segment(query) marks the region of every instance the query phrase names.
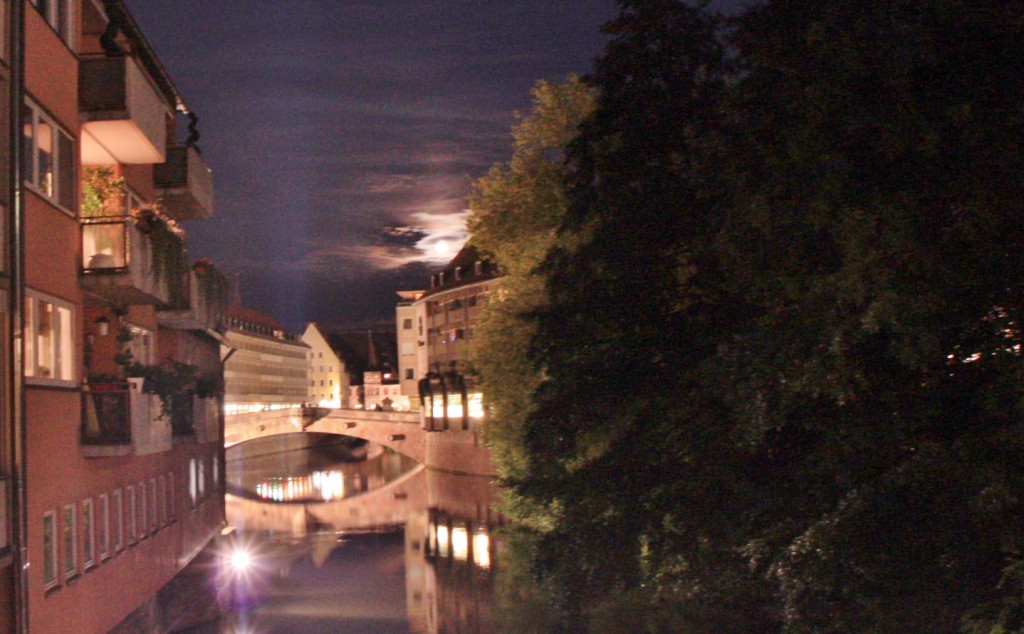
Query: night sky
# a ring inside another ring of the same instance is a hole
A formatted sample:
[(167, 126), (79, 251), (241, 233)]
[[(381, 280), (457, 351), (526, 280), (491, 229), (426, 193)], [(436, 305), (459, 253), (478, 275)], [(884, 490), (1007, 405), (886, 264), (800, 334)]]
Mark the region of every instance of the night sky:
[[(208, 257), (238, 282), (245, 305), (271, 314), (298, 333), (311, 320), (329, 329), (350, 330), (393, 319), (397, 289), (421, 288), (465, 240), (466, 197), (472, 183), (493, 163), (509, 159), (515, 113), (529, 110), (531, 88), (538, 79), (561, 81), (570, 73), (586, 74), (606, 42), (598, 27), (617, 13), (613, 0), (125, 0), (191, 109), (199, 116), (200, 147), (216, 178), (215, 219), (186, 223), (192, 258)], [(440, 256), (434, 246), (441, 239), (451, 244), (452, 252)]]

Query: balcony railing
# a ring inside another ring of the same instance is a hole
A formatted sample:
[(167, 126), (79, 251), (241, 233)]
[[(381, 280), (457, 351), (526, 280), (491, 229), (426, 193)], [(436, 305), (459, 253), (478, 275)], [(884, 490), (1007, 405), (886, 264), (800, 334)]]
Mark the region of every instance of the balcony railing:
[(167, 161), (154, 166), (154, 181), (157, 187), (163, 189), (163, 200), (164, 210), (171, 216), (178, 220), (209, 219), (213, 214), (213, 180), (212, 173), (196, 148), (191, 146), (172, 146), (167, 149)]
[(184, 257), (184, 244), (180, 238), (166, 236), (166, 228), (149, 228), (130, 216), (103, 216), (81, 219), (82, 243), (82, 266), (81, 287), (108, 300), (138, 304), (166, 305), (174, 303), (183, 291), (183, 267), (177, 262)]
[(160, 416), (159, 397), (141, 392), (142, 379), (129, 379), (125, 382), (96, 384), (85, 387), (82, 392), (81, 442), (83, 456), (98, 457), (128, 455), (142, 455), (164, 451), (172, 447), (172, 434), (170, 422)]
[(177, 305), (172, 305), (165, 309), (158, 310), (157, 315), (158, 322), (163, 326), (179, 330), (203, 330), (212, 329), (222, 322), (226, 311), (228, 298), (226, 293), (216, 293), (217, 289), (210, 289), (210, 280), (201, 276), (196, 270), (192, 270), (185, 278), (184, 290), (180, 296), (185, 300)]
[(79, 60), (79, 109), (83, 116), (82, 158), (85, 164), (96, 164), (118, 162), (125, 164), (143, 164), (162, 163), (165, 159), (167, 120), (171, 113), (170, 106), (160, 95), (144, 72), (132, 57), (126, 55), (110, 56), (98, 56), (86, 55)]

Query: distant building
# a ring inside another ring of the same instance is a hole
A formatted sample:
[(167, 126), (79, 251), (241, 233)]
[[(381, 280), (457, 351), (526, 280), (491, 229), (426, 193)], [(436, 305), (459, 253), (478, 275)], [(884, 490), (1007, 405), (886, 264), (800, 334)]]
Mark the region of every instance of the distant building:
[(316, 323), (308, 323), (301, 340), (309, 347), (308, 358), (310, 369), (307, 391), (307, 402), (321, 407), (340, 408), (350, 407), (350, 379), (345, 362), (332, 347)]
[[(442, 271), (431, 276), (429, 289), (398, 292), (402, 300), (396, 308), (399, 371), (403, 393), (415, 402), (425, 399), (429, 404), (429, 411), (424, 412), (428, 428), (450, 424), (453, 419), (464, 427), (483, 417), (482, 395), (475, 385), (474, 377), (468, 366), (471, 357), (475, 328), (490, 294), (500, 286), (500, 273), (497, 266), (483, 258), (473, 245), (467, 243)], [(414, 336), (416, 353), (408, 352)]]
[(274, 318), (258, 311), (235, 305), (228, 312), (226, 339), (226, 359), (224, 369), (225, 397), (225, 412), (229, 415), (238, 413), (299, 407), (308, 401), (309, 364), (308, 359), (310, 348), (296, 335), (289, 332)]

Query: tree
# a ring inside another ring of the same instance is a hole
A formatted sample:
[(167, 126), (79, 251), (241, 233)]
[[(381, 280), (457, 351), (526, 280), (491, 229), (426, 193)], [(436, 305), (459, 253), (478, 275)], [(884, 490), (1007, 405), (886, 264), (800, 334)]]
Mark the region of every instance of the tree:
[(594, 109), (594, 91), (574, 75), (560, 85), (540, 80), (534, 88), (532, 111), (518, 122), (513, 131), (514, 153), (508, 164), (496, 165), (476, 183), (469, 202), (472, 213), (469, 223), (473, 243), (497, 263), (505, 273), (500, 292), (493, 296), (477, 333), (476, 349), (486, 352), (473, 360), (483, 379), (492, 413), (487, 426), (488, 440), (496, 450), (499, 469), (505, 475), (520, 473), (523, 465), (522, 421), (529, 410), (530, 395), (540, 379), (539, 373), (529, 360), (527, 349), (535, 328), (526, 316), (543, 303), (543, 277), (536, 271), (553, 244), (556, 230), (566, 211), (564, 148), (575, 135), (579, 125)]
[(605, 28), (612, 39), (589, 79), (598, 91), (597, 108), (568, 147), (567, 209), (537, 273), (545, 288), (519, 335), (532, 334), (525, 414), (516, 424), (517, 466), (507, 483), (537, 523), (537, 562), (559, 594), (567, 622), (592, 613), (604, 598), (645, 587), (662, 615), (647, 622), (648, 631), (926, 632), (1019, 630), (1024, 446), (1020, 399), (1024, 252), (1024, 128), (1020, 97), (1024, 92), (1024, 6), (997, 1), (775, 0), (745, 11), (724, 25), (705, 8), (671, 0), (621, 0), (619, 17)]

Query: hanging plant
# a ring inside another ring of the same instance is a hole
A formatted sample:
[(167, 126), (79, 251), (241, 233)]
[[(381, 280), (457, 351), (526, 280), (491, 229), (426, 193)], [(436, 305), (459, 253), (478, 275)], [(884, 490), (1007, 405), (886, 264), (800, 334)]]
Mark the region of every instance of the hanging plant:
[(86, 167), (82, 179), (82, 195), (81, 218), (96, 218), (118, 216), (123, 214), (123, 202), (125, 191), (125, 179), (121, 177), (115, 177), (113, 168), (108, 166)]
[(188, 270), (188, 261), (184, 230), (175, 221), (160, 210), (159, 204), (132, 209), (132, 216), (137, 228), (149, 237), (151, 245), (150, 268), (158, 284), (168, 284), (171, 306), (183, 306), (188, 302), (185, 294), (184, 277)]
[(209, 308), (210, 315), (223, 315), (227, 310), (229, 306), (231, 290), (231, 284), (229, 278), (214, 266), (210, 259), (199, 259), (192, 265), (197, 277), (199, 294)]

